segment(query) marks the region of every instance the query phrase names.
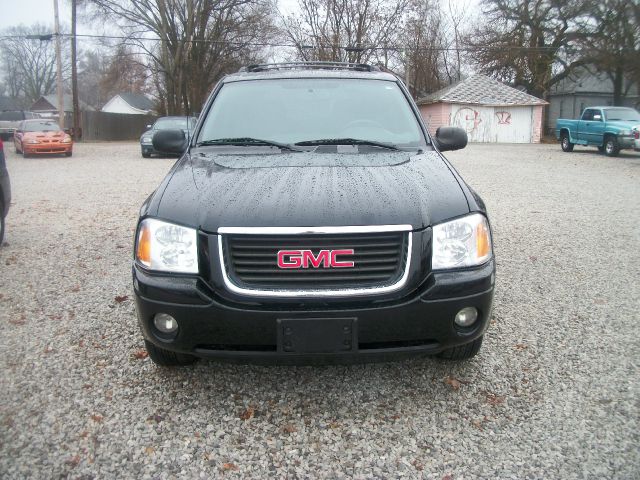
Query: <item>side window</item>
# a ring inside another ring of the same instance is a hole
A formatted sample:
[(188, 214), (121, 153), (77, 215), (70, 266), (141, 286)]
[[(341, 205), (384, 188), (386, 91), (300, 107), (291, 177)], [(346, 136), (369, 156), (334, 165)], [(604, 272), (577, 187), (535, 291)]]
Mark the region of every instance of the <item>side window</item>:
[(588, 109), (584, 111), (583, 115), (582, 120), (589, 121), (593, 120), (593, 115), (594, 111), (592, 109)]
[(602, 115), (602, 111), (598, 110), (593, 110), (593, 120), (596, 121), (603, 121)]

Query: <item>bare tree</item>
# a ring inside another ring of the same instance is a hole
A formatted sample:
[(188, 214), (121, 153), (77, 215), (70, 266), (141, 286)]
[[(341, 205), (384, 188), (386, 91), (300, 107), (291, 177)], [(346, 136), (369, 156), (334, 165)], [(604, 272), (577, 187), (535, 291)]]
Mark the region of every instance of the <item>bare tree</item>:
[[(54, 46), (51, 40), (51, 28), (38, 24), (29, 27), (21, 26), (9, 28), (3, 32), (5, 36), (0, 42), (0, 52), (3, 68), (7, 75), (5, 79), (6, 89), (11, 96), (24, 97), (26, 103), (30, 104), (42, 96), (54, 93), (56, 84), (56, 59)], [(67, 55), (63, 55), (63, 72), (67, 78), (70, 64)]]
[(297, 48), (298, 57), (303, 60), (334, 61), (364, 63), (378, 63), (389, 67), (389, 52), (397, 49), (405, 12), (410, 0), (299, 0), (299, 13), (284, 19), (284, 29), (287, 36)]
[(248, 59), (255, 59), (261, 49), (258, 43), (263, 42), (273, 33), (270, 11), (271, 5), (261, 0), (89, 0), (90, 6), (103, 18), (112, 18), (128, 36), (127, 43), (144, 52), (149, 60), (148, 65), (155, 78), (153, 82), (159, 90), (158, 96), (167, 113), (190, 113), (199, 109), (215, 81), (222, 75)]
[(640, 86), (640, 4), (632, 0), (604, 0), (593, 5), (592, 18), (584, 23), (583, 28), (591, 33), (584, 38), (583, 60), (591, 67), (597, 71), (605, 73), (613, 83), (613, 105), (621, 105), (634, 78)]
[(590, 0), (577, 0), (569, 2), (562, 0), (484, 0), (483, 7), (485, 22), (466, 37), (466, 45), (473, 50), (471, 57), (474, 64), (483, 72), (526, 89), (529, 93), (542, 98), (547, 98), (550, 87), (571, 73), (572, 69), (585, 63), (578, 53), (580, 43), (588, 33), (582, 26), (590, 16)]

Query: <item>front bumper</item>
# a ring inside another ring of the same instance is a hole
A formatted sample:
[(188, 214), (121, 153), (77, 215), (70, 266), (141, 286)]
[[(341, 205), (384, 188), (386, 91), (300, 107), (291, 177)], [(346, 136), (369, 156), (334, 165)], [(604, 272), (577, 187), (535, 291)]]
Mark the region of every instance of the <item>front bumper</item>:
[(158, 153), (154, 149), (152, 144), (146, 144), (142, 143), (140, 144), (141, 148), (141, 153), (144, 155), (150, 155)]
[[(338, 363), (383, 360), (420, 354), (436, 354), (447, 348), (471, 342), (483, 334), (488, 326), (494, 294), (495, 264), (493, 260), (482, 266), (467, 270), (434, 273), (417, 289), (400, 298), (387, 301), (373, 298), (356, 300), (346, 303), (334, 303), (330, 300), (292, 299), (288, 304), (271, 300), (247, 299), (247, 303), (232, 301), (218, 295), (201, 279), (195, 277), (159, 275), (148, 272), (135, 265), (133, 271), (135, 298), (139, 322), (145, 338), (161, 348), (198, 356), (247, 362), (288, 363)], [(283, 329), (293, 321), (315, 319), (318, 327), (325, 318), (329, 326), (336, 319), (348, 321), (353, 330), (348, 349), (316, 351), (313, 338), (306, 338), (302, 350), (284, 348)], [(179, 326), (176, 338), (168, 341), (153, 325), (153, 316), (158, 313), (167, 313), (175, 318)], [(453, 321), (457, 311), (470, 306), (477, 308), (480, 317), (472, 327), (465, 329), (457, 328)]]
[(59, 154), (72, 153), (73, 148), (73, 144), (52, 143), (46, 144), (31, 144), (23, 143), (23, 153), (28, 155), (47, 154)]

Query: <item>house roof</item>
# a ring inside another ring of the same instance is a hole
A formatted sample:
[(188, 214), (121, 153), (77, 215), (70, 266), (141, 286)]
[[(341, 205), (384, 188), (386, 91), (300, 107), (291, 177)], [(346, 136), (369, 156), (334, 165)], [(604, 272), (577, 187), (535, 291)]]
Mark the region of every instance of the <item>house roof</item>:
[(418, 100), (418, 105), (424, 105), (442, 102), (447, 103), (490, 105), (497, 106), (520, 105), (546, 105), (548, 102), (509, 86), (501, 82), (484, 75), (476, 74), (429, 95)]
[[(38, 101), (36, 101), (32, 107), (32, 111), (45, 111), (52, 110), (57, 111), (58, 108), (57, 105), (58, 102), (56, 94), (42, 96)], [(64, 109), (67, 113), (73, 111), (73, 100), (70, 94), (63, 95), (63, 101)], [(36, 104), (40, 103), (44, 99), (51, 107), (51, 109), (47, 109), (41, 108), (35, 109)], [(81, 100), (79, 100), (79, 104), (80, 110), (93, 110), (93, 108), (89, 106)]]
[(132, 107), (144, 111), (149, 111), (154, 110), (154, 104), (149, 98), (142, 94), (132, 93), (128, 93), (124, 92), (118, 94), (122, 99)]

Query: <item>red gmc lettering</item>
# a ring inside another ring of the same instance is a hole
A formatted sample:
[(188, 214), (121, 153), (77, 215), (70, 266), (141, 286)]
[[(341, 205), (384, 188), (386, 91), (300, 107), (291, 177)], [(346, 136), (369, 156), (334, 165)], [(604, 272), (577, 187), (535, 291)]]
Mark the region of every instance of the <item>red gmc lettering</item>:
[(343, 250), (322, 250), (316, 255), (310, 250), (284, 250), (278, 251), (277, 258), (279, 268), (287, 269), (310, 268), (308, 267), (319, 268), (350, 268), (354, 267), (354, 261), (339, 260), (337, 256), (348, 255), (354, 255), (354, 249), (345, 249)]

